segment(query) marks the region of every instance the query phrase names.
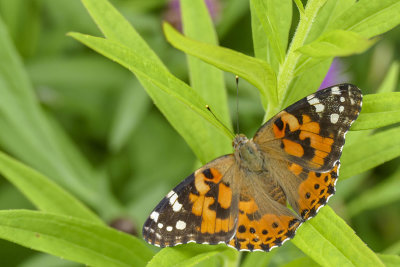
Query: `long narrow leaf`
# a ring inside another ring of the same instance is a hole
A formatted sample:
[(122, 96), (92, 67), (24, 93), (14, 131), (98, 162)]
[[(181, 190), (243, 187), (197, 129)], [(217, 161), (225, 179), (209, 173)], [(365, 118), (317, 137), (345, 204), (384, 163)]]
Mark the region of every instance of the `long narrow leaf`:
[(400, 156), (400, 126), (395, 128), (391, 129), (368, 136), (360, 138), (347, 145), (344, 146), (343, 153), (341, 160), (342, 163), (340, 179), (345, 179), (368, 170), (394, 158)]
[[(165, 112), (169, 112), (167, 118), (173, 118), (175, 122), (182, 124), (184, 111), (180, 111), (181, 108), (189, 109), (195, 114), (202, 117), (220, 130), (220, 134), (223, 133), (230, 138), (224, 138), (228, 144), (233, 137), (232, 134), (205, 109), (206, 102), (191, 88), (154, 62), (147, 59), (138, 54), (133, 53), (129, 48), (124, 46), (119, 43), (101, 38), (75, 33), (70, 33), (70, 35), (81, 42), (124, 66), (146, 81), (146, 87), (154, 101), (164, 101), (166, 96), (172, 98), (174, 102), (167, 103), (163, 102), (163, 106), (158, 106)], [(213, 147), (209, 140), (201, 136), (201, 132), (198, 132), (196, 136), (193, 135), (193, 130), (194, 122), (200, 118), (188, 117), (184, 119), (192, 120), (186, 124), (192, 126), (183, 128), (175, 124), (173, 125), (187, 141), (199, 158), (204, 162), (211, 160), (208, 148)], [(184, 105), (176, 107), (178, 103)], [(210, 155), (215, 157), (220, 155)]]
[[(168, 24), (164, 23), (164, 31), (168, 41), (178, 49), (183, 51), (188, 54), (195, 56), (219, 68), (233, 73), (248, 81), (259, 89), (263, 100), (264, 108), (267, 108), (265, 100), (275, 91), (276, 85), (276, 80), (275, 75), (271, 67), (266, 62), (229, 49), (205, 43), (202, 43), (186, 37), (177, 32), (173, 27)], [(275, 97), (267, 99), (270, 101), (276, 100)]]
[(335, 214), (330, 207), (326, 206), (321, 209), (316, 217), (311, 220), (306, 222), (301, 226), (292, 242), (314, 261), (323, 266), (384, 266), (383, 264), (374, 252), (370, 250), (367, 246), (341, 218)]
[[(227, 96), (222, 71), (213, 66), (202, 61), (192, 56), (187, 55), (191, 86), (198, 94), (204, 98), (213, 111), (218, 117), (227, 127), (231, 128), (231, 123), (227, 100)], [(217, 37), (213, 25), (212, 20), (208, 12), (205, 2), (202, 0), (185, 0), (180, 2), (181, 4), (183, 29), (185, 34), (194, 39), (211, 44), (218, 45)], [(214, 150), (218, 153), (222, 153), (230, 148), (230, 144), (226, 142), (226, 137), (219, 135), (215, 135), (214, 129), (210, 127), (206, 128), (205, 134), (210, 139), (215, 139), (216, 146), (214, 146)]]
[(63, 258), (91, 266), (144, 266), (147, 261), (149, 261), (153, 254), (144, 244), (143, 242), (134, 237), (107, 227), (74, 218), (47, 213), (23, 210), (11, 210), (7, 211), (0, 211), (0, 238), (8, 240), (27, 247)]
[(71, 216), (87, 220), (91, 222), (102, 224), (102, 221), (78, 200), (56, 184), (39, 173), (32, 169), (20, 163), (1, 152), (0, 153), (0, 173), (19, 189), (37, 208), (43, 211), (62, 215)]

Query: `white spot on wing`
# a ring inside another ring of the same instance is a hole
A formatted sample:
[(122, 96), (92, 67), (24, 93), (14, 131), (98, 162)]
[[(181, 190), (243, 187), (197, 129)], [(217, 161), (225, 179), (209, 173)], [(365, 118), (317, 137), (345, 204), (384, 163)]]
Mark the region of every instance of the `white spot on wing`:
[(308, 101), (312, 99), (312, 97), (313, 99), (315, 95), (314, 94), (310, 94), (312, 95), (307, 96), (307, 99)]
[(324, 105), (319, 103), (320, 104), (315, 105), (316, 111), (317, 112), (319, 113), (324, 111), (325, 107)]
[(186, 227), (186, 223), (184, 221), (178, 220), (176, 224), (176, 229), (181, 230), (185, 229)]
[(345, 98), (344, 97), (340, 97), (340, 101), (343, 102), (345, 102)]
[(157, 224), (158, 228), (162, 229), (163, 228), (163, 224), (162, 223), (158, 223), (158, 226)]
[(172, 232), (173, 227), (172, 226), (168, 226), (167, 225), (166, 230), (170, 232), (171, 230)]
[(173, 205), (172, 207), (174, 212), (177, 212), (181, 210), (182, 206), (182, 204), (180, 204), (177, 200)]
[(174, 194), (176, 193), (172, 190), (165, 196), (168, 198), (169, 198)]
[(339, 87), (335, 86), (334, 88), (333, 86), (331, 90), (332, 94), (336, 95), (340, 95), (341, 93)]
[(337, 123), (339, 119), (339, 115), (335, 113), (333, 114), (331, 114), (330, 119), (331, 123), (336, 124)]
[(320, 102), (318, 98), (313, 98), (309, 100), (308, 101), (308, 102), (310, 105), (319, 104)]
[(339, 109), (339, 111), (340, 113), (344, 111), (344, 106), (340, 106)]
[(158, 221), (159, 213), (155, 211), (154, 211), (150, 214), (150, 218), (155, 222), (157, 222)]

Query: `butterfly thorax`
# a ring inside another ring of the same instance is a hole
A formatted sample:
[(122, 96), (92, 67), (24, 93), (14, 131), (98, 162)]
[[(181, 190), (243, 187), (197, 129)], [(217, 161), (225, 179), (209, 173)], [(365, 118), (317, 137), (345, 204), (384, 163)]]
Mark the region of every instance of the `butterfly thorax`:
[(259, 150), (257, 146), (253, 141), (248, 139), (244, 134), (238, 134), (233, 141), (235, 159), (240, 168), (245, 169), (252, 172), (259, 172), (264, 170), (263, 166), (264, 164), (264, 160), (260, 150)]

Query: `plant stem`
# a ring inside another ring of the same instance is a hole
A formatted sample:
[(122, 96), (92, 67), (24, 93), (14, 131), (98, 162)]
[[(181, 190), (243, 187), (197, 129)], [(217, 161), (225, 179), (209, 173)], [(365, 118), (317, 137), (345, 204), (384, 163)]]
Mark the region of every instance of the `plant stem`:
[(327, 0), (309, 0), (305, 9), (304, 13), (300, 13), (300, 20), (296, 31), (289, 48), (284, 61), (280, 68), (277, 78), (277, 88), (278, 102), (281, 103), (290, 84), (294, 77), (295, 70), (297, 62), (300, 57), (300, 53), (295, 51), (303, 45), (307, 37), (312, 25), (313, 21), (317, 14), (320, 8), (325, 4)]

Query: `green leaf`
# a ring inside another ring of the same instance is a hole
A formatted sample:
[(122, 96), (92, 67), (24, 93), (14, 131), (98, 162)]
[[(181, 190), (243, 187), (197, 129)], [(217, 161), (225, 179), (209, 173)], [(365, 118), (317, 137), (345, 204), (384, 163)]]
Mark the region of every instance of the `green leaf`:
[[(82, 0), (96, 23), (107, 38), (107, 40), (87, 36), (79, 35), (80, 40), (111, 59), (119, 63), (134, 72), (150, 97), (171, 124), (185, 140), (200, 160), (204, 163), (225, 153), (229, 153), (231, 149), (227, 150), (228, 144), (230, 144), (233, 137), (231, 132), (222, 126), (205, 108), (206, 102), (202, 99), (198, 93), (170, 73), (155, 54), (135, 30), (123, 16), (105, 0)], [(214, 130), (214, 136), (213, 140), (219, 140), (218, 145), (209, 139), (207, 133), (210, 127), (207, 121), (218, 128)]]
[(341, 160), (342, 165), (340, 171), (340, 179), (345, 179), (357, 174), (361, 173), (399, 156), (400, 156), (400, 127), (395, 127), (397, 128), (390, 129), (367, 136), (361, 137), (349, 144), (344, 146), (343, 153)]
[[(193, 117), (194, 114), (200, 116), (221, 130), (220, 133), (224, 133), (230, 138), (225, 138), (226, 142), (230, 142), (233, 137), (231, 133), (206, 110), (206, 103), (195, 91), (158, 64), (145, 58), (140, 54), (134, 53), (131, 49), (111, 40), (74, 33), (70, 33), (71, 36), (88, 46), (132, 71), (139, 77), (141, 81), (145, 80), (145, 87), (150, 95), (169, 120), (174, 122), (172, 125), (178, 130), (192, 148), (202, 162), (206, 162), (217, 156), (210, 154), (211, 142), (203, 137), (204, 130), (193, 131), (193, 127), (200, 126), (197, 122), (203, 123), (199, 117)], [(192, 114), (184, 113), (186, 109), (192, 110)], [(167, 104), (164, 100), (170, 100)], [(178, 103), (183, 106), (177, 106)], [(161, 101), (161, 105), (158, 101)]]
[(353, 217), (362, 212), (366, 210), (376, 209), (378, 208), (400, 200), (400, 195), (398, 190), (400, 187), (400, 169), (380, 183), (356, 196), (353, 200), (346, 205), (348, 214)]
[(0, 151), (0, 173), (19, 189), (37, 208), (43, 211), (62, 215), (66, 215), (87, 220), (99, 224), (104, 224), (101, 220), (78, 200), (56, 184), (41, 174), (13, 159)]
[(302, 0), (294, 0), (294, 2), (295, 2), (298, 9), (301, 15), (304, 14), (304, 7), (302, 2), (300, 1)]
[(385, 265), (385, 266), (390, 267), (395, 267), (400, 266), (400, 256), (398, 255), (391, 255), (381, 254), (377, 254), (381, 260)]
[(317, 263), (323, 266), (384, 266), (375, 253), (368, 248), (368, 247), (340, 217), (336, 215), (330, 207), (326, 206), (321, 209), (316, 217), (311, 220), (306, 222), (298, 229), (295, 237), (292, 241), (294, 244)]
[(269, 266), (273, 258), (278, 250), (273, 250), (267, 253), (258, 251), (257, 251), (250, 253), (247, 254), (244, 259), (240, 267), (260, 267)]
[(283, 267), (300, 267), (302, 266), (313, 267), (322, 266), (318, 264), (310, 258), (308, 257), (303, 257), (293, 260), (289, 263), (282, 266)]
[(385, 93), (366, 95), (364, 97), (362, 110), (359, 117), (354, 123), (351, 128), (353, 130), (362, 130), (379, 128), (399, 122), (400, 122), (400, 92), (388, 92), (390, 93)]
[(376, 42), (367, 39), (356, 33), (348, 31), (339, 30), (335, 30), (326, 33), (321, 36), (316, 40), (309, 44), (303, 46), (298, 49), (299, 52), (310, 57), (324, 58), (325, 57), (339, 57), (348, 56), (353, 54), (357, 54), (361, 53), (365, 51)]
[(23, 246), (87, 265), (92, 266), (144, 266), (146, 262), (150, 260), (153, 254), (143, 243), (136, 238), (108, 227), (103, 226), (74, 218), (47, 213), (23, 210), (12, 210), (8, 211), (0, 211), (0, 238), (14, 242)]
[(330, 25), (329, 29), (340, 29), (355, 32), (366, 38), (370, 38), (388, 31), (396, 26), (400, 23), (400, 16), (397, 15), (400, 13), (400, 2), (397, 0), (362, 0), (358, 1), (344, 12)]
[(197, 264), (204, 263), (213, 257), (217, 257), (221, 259), (226, 265), (223, 266), (236, 266), (239, 253), (235, 250), (224, 245), (212, 246), (206, 246), (192, 243), (184, 245), (175, 247), (169, 247), (162, 250), (154, 256), (147, 266), (148, 267), (182, 267), (197, 266)]
[[(276, 57), (279, 64), (283, 62), (286, 52), (290, 28), (291, 24), (292, 6), (292, 0), (252, 0), (250, 3), (252, 12), (252, 16), (257, 16), (257, 19), (261, 24), (264, 34), (263, 38), (267, 38), (273, 53), (273, 56)], [(283, 13), (286, 16), (282, 16)]]
[[(309, 32), (304, 43), (304, 44), (308, 44), (314, 41), (323, 34), (325, 33), (329, 25), (342, 13), (355, 3), (355, 0), (338, 0), (336, 1), (329, 1), (321, 8), (312, 24)], [(312, 58), (305, 55), (301, 55), (296, 65), (295, 72), (295, 76), (301, 75), (305, 72), (309, 72), (315, 66), (322, 62), (325, 58)], [(319, 79), (322, 81), (323, 76)], [(325, 75), (326, 71), (322, 74)]]
[(398, 241), (393, 244), (392, 244), (387, 248), (383, 251), (383, 253), (388, 254), (398, 254), (396, 255), (400, 254), (400, 240)]
[(59, 184), (66, 188), (97, 209), (101, 209), (105, 206), (99, 207), (99, 198), (109, 203), (108, 208), (117, 209), (113, 204), (113, 199), (106, 187), (99, 188), (100, 180), (94, 175), (93, 170), (59, 126), (50, 119), (43, 111), (36, 98), (33, 88), (22, 63), (8, 35), (4, 24), (0, 21), (0, 129), (0, 144), (2, 148), (53, 179)]
[(396, 62), (393, 62), (388, 71), (383, 81), (377, 91), (377, 92), (381, 93), (397, 91), (396, 90), (398, 82), (398, 77), (400, 69), (400, 64), (398, 61), (394, 61)]
[[(264, 108), (267, 108), (267, 96), (275, 95), (276, 81), (275, 75), (272, 69), (266, 62), (243, 54), (230, 49), (196, 41), (186, 37), (176, 31), (173, 27), (166, 23), (164, 23), (164, 32), (168, 41), (176, 48), (185, 52), (217, 67), (235, 74), (248, 81), (259, 89), (263, 101)], [(268, 97), (268, 101), (275, 101), (276, 97)]]
[(131, 134), (134, 130), (144, 118), (147, 112), (150, 107), (151, 102), (145, 91), (141, 87), (136, 80), (132, 80), (124, 90), (121, 94), (114, 119), (111, 127), (109, 139), (109, 146), (111, 150), (115, 152), (120, 150), (128, 141)]
[[(212, 110), (222, 122), (226, 126), (231, 129), (231, 123), (227, 100), (227, 96), (222, 71), (213, 66), (202, 61), (197, 58), (187, 55), (189, 72), (191, 87), (203, 97)], [(208, 13), (207, 6), (203, 0), (185, 0), (180, 2), (181, 6), (183, 28), (185, 35), (196, 40), (215, 45), (218, 43), (216, 34), (213, 25), (212, 20)], [(226, 146), (219, 148), (214, 147), (214, 150), (222, 152), (231, 148), (230, 143), (222, 136), (214, 134), (214, 129), (208, 127), (206, 133), (207, 139), (216, 139), (215, 142), (218, 146)]]

